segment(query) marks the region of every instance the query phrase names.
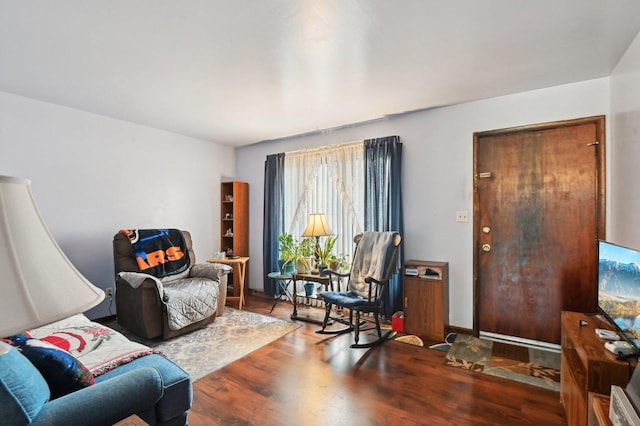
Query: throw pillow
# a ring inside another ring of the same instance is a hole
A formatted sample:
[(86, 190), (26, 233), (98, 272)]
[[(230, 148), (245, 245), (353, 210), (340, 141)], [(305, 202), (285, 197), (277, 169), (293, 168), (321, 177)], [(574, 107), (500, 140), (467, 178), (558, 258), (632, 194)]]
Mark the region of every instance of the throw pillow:
[(67, 352), (47, 342), (33, 338), (24, 334), (7, 337), (8, 342), (19, 348), (23, 355), (30, 360), (35, 367), (39, 370), (49, 386), (51, 393), (51, 398), (53, 399), (94, 384), (94, 378), (90, 371), (79, 361)]
[(50, 392), (46, 382), (39, 371), (14, 347), (7, 348), (3, 347), (4, 343), (0, 342), (0, 418), (2, 423), (7, 422), (14, 424), (28, 424), (35, 418), (45, 403), (49, 400)]

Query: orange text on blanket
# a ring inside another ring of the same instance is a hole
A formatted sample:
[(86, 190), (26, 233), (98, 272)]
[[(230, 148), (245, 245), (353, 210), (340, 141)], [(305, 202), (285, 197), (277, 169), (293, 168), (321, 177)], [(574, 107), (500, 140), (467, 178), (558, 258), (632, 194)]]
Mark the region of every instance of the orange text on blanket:
[(167, 251), (159, 250), (146, 254), (146, 260), (140, 256), (136, 257), (139, 268), (142, 270), (148, 269), (156, 266), (159, 264), (178, 260), (184, 257), (184, 253), (181, 248), (176, 246), (173, 246), (166, 249)]

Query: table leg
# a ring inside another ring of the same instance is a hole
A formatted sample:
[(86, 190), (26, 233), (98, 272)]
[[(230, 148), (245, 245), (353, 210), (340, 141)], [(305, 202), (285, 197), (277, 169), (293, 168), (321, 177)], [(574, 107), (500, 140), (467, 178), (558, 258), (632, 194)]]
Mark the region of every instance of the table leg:
[(274, 302), (269, 312), (271, 314), (277, 304), (280, 300), (281, 296), (277, 296), (279, 297), (275, 298)]
[(294, 277), (292, 281), (293, 285), (292, 298), (293, 308), (293, 312), (291, 316), (291, 319), (298, 319), (297, 314), (297, 281)]
[(239, 303), (239, 310), (242, 310), (245, 303), (244, 296), (245, 279), (246, 267), (246, 263), (240, 263), (239, 265), (238, 263), (239, 284), (240, 288)]
[(275, 279), (277, 288), (282, 292), (275, 300), (271, 308), (269, 313), (271, 314), (278, 302), (284, 297), (293, 303), (291, 295), (288, 289), (291, 279)]
[[(308, 322), (316, 324), (322, 324), (323, 321), (305, 316), (298, 316), (297, 305), (298, 305), (297, 300), (297, 281), (294, 277), (292, 280), (293, 284), (292, 300), (293, 304), (293, 312), (290, 318), (296, 320)], [(305, 281), (306, 279), (302, 277), (301, 281)]]

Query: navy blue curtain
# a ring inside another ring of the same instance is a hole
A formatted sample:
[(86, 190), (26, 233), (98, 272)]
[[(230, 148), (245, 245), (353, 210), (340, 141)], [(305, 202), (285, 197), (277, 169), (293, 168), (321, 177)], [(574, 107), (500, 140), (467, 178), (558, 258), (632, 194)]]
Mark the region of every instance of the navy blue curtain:
[[(365, 156), (365, 231), (397, 231), (404, 239), (403, 226), (403, 217), (401, 179), (402, 155), (402, 145), (399, 135), (381, 138), (364, 140)], [(394, 274), (386, 289), (383, 299), (383, 314), (389, 320), (394, 313), (403, 309), (403, 292), (400, 274)], [(401, 244), (398, 254), (398, 269), (404, 261), (404, 244)]]
[(283, 233), (284, 227), (284, 153), (277, 153), (279, 154), (268, 155), (265, 162), (264, 188), (263, 247), (263, 272), (264, 282), (263, 287), (265, 295), (279, 295), (280, 291), (272, 280), (268, 280), (267, 276), (270, 272), (278, 271), (278, 237)]

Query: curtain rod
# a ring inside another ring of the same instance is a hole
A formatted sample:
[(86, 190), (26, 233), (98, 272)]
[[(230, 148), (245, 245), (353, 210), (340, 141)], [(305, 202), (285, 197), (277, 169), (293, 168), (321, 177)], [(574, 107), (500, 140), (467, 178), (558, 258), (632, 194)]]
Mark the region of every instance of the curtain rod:
[(317, 152), (327, 151), (333, 149), (342, 148), (347, 147), (353, 145), (364, 144), (364, 140), (360, 140), (362, 141), (350, 142), (321, 146), (319, 147), (303, 149), (285, 152), (285, 155), (292, 155), (304, 153)]

